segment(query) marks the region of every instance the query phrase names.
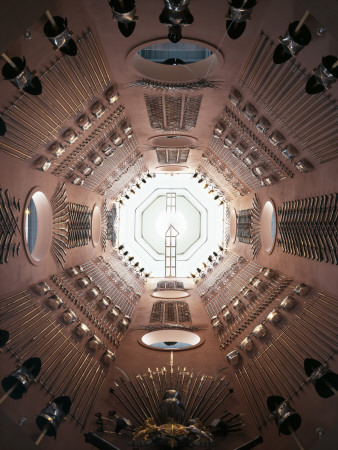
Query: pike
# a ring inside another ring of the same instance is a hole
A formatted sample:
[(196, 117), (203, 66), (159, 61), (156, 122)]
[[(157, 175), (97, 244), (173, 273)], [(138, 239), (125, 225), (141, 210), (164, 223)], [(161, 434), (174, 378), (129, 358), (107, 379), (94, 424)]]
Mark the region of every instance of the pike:
[(242, 86), (246, 84), (246, 81), (257, 61), (265, 45), (268, 40), (268, 36), (265, 36), (264, 40), (261, 44), (257, 53), (254, 58), (252, 63), (244, 79), (242, 80), (242, 78), (247, 68), (250, 63), (257, 48), (263, 36), (263, 32), (262, 34), (261, 32), (257, 40), (253, 49), (250, 54), (243, 70), (240, 76), (240, 79), (242, 82)]
[[(272, 376), (276, 376), (276, 374), (280, 374), (281, 376), (282, 377), (278, 380), (281, 382), (282, 387), (285, 391), (287, 395), (287, 397), (290, 397), (290, 394), (286, 386), (290, 386), (289, 387), (293, 393), (293, 389), (292, 386), (289, 381), (284, 375), (283, 370), (279, 370), (272, 359), (271, 358), (268, 352), (268, 348), (265, 348), (262, 352), (261, 354), (263, 359), (264, 354), (268, 359), (268, 361), (267, 366)], [(275, 373), (274, 374), (270, 368), (270, 364), (275, 369)]]
[[(83, 370), (81, 375), (79, 379), (69, 395), (72, 399), (72, 403), (75, 404), (75, 400), (80, 390), (85, 384), (88, 378), (88, 377), (97, 364), (97, 368), (93, 378), (95, 377), (95, 375), (99, 369), (100, 365), (95, 362), (92, 365), (92, 361), (89, 361), (89, 362), (85, 369)], [(91, 366), (88, 371), (87, 370), (89, 366)], [(86, 372), (87, 371), (85, 378), (84, 375)], [(82, 383), (82, 380), (83, 376), (84, 378)], [(74, 394), (73, 392), (74, 388), (75, 390)], [(75, 415), (75, 412), (72, 413)]]
[[(26, 326), (24, 330), (19, 333), (15, 335), (15, 339), (16, 338), (21, 335), (21, 334), (25, 332), (30, 328), (43, 319), (49, 314), (47, 313), (42, 317), (40, 316), (37, 321), (34, 322), (28, 326)], [(30, 334), (26, 334), (24, 338), (20, 341), (17, 342), (13, 345), (17, 345), (24, 341)], [(33, 331), (33, 332), (36, 331), (36, 327)], [(8, 343), (12, 341), (10, 340), (9, 340)], [(39, 315), (38, 313), (37, 315)], [(13, 334), (13, 331), (12, 332)]]
[[(307, 336), (305, 336), (303, 332), (298, 329), (297, 332), (298, 332), (307, 340), (311, 343), (313, 347), (311, 348), (309, 344), (306, 344), (302, 338), (297, 334), (295, 330), (290, 330), (289, 328), (288, 333), (292, 332), (294, 337), (295, 335), (297, 339), (298, 340), (305, 345), (309, 345), (308, 346), (313, 353), (319, 358), (317, 359), (322, 359), (325, 354), (327, 358), (331, 358), (329, 357), (332, 356), (323, 350), (316, 344), (315, 344), (313, 340)], [(285, 333), (285, 334), (293, 343), (295, 342), (292, 338), (292, 337)]]
[(78, 96), (73, 86), (77, 87), (71, 77), (70, 77), (68, 73), (67, 76), (70, 80), (72, 84), (70, 84), (67, 80), (67, 79), (63, 73), (57, 66), (58, 63), (63, 71), (63, 68), (59, 59), (55, 64), (55, 69), (60, 76), (63, 80), (65, 84), (66, 85), (70, 88), (72, 92), (75, 96), (77, 100), (80, 104), (83, 109), (85, 106), (82, 99), (78, 97)]
[[(268, 348), (271, 352), (273, 356), (279, 363), (287, 373), (292, 380), (293, 380), (297, 387), (299, 384), (299, 382), (295, 379), (293, 374), (292, 371), (289, 371), (288, 366), (288, 364), (285, 364), (284, 361), (281, 360), (278, 355), (278, 351), (276, 354), (273, 350), (273, 347), (275, 347), (277, 351), (277, 347), (276, 347), (271, 343)], [(292, 387), (292, 391), (294, 391), (294, 389), (296, 388)], [(286, 362), (287, 362), (286, 358), (284, 357)], [(280, 351), (279, 353), (281, 354)]]
[[(72, 370), (68, 376), (64, 377), (64, 378), (59, 387), (55, 390), (55, 394), (53, 395), (57, 396), (59, 392), (61, 394), (65, 394), (67, 391), (71, 382), (71, 380), (75, 380), (77, 375), (84, 365), (89, 357), (88, 353), (86, 356), (76, 369), (75, 368), (77, 365), (77, 361), (76, 363), (74, 367), (73, 366), (74, 371)], [(89, 359), (89, 362), (86, 367), (86, 368), (90, 365), (91, 361)], [(82, 377), (84, 372), (83, 371), (80, 377), (80, 380)], [(77, 386), (78, 382), (75, 384), (75, 388)], [(65, 384), (67, 386), (64, 388)]]
[[(68, 56), (64, 56), (64, 59), (68, 65), (71, 71), (71, 73), (74, 73), (78, 81), (82, 87), (88, 98), (89, 100), (91, 97), (91, 96), (89, 92), (87, 90), (85, 86), (80, 78), (77, 74), (72, 65), (67, 57)], [(78, 63), (77, 66), (80, 72), (83, 75), (87, 82), (88, 83), (86, 76), (84, 75), (79, 67)], [(89, 85), (90, 87), (90, 84)]]
[[(42, 349), (48, 345), (52, 345), (51, 344), (55, 338), (61, 331), (61, 329), (56, 333), (54, 335), (48, 343), (48, 341), (40, 348), (39, 349), (39, 353), (40, 353)], [(24, 353), (24, 354), (20, 356), (20, 359), (24, 359), (28, 352), (32, 352), (32, 348), (30, 348), (29, 350)], [(50, 330), (52, 331), (47, 334), (42, 338), (44, 339), (54, 330)], [(36, 343), (34, 347), (33, 348), (35, 348), (41, 343)], [(35, 354), (35, 351), (34, 352)]]
[[(259, 431), (261, 428), (261, 427), (258, 421), (256, 414), (255, 414), (249, 401), (246, 392), (245, 392), (239, 377), (235, 372), (236, 379), (239, 385), (244, 397), (246, 401), (252, 416), (256, 425)], [(242, 375), (241, 375), (242, 377), (244, 376)]]
[[(270, 51), (272, 47), (272, 43), (271, 41), (265, 50), (265, 51), (256, 69), (252, 74), (250, 79), (249, 80), (246, 84), (246, 86), (250, 92), (252, 92), (263, 73), (270, 61), (269, 54)], [(263, 67), (260, 72), (255, 82), (252, 87), (250, 86), (258, 71), (263, 65)], [(267, 58), (267, 61), (264, 67), (263, 64)]]
[[(64, 71), (67, 77), (73, 85), (74, 87), (82, 98), (83, 101), (87, 102), (85, 97), (79, 89), (76, 83), (75, 83), (73, 79), (67, 70), (63, 65), (61, 60), (59, 60), (58, 63), (63, 71)], [(81, 102), (82, 105), (82, 100)]]
[[(37, 132), (46, 139), (48, 139), (48, 134), (46, 134), (34, 126), (29, 122), (28, 122), (23, 118), (12, 111), (10, 112), (21, 121), (22, 121), (28, 126)], [(30, 115), (28, 114), (23, 110), (14, 104), (11, 105), (17, 110), (21, 112), (21, 114), (22, 114), (32, 120), (33, 120), (33, 122), (38, 125), (44, 130), (48, 133), (49, 133), (49, 130), (43, 126), (38, 122), (34, 119), (32, 119)]]
[[(56, 375), (53, 381), (49, 387), (49, 391), (51, 392), (53, 388), (59, 377), (63, 374), (75, 357), (76, 356), (78, 356), (78, 352), (76, 348), (74, 346), (73, 348), (69, 353), (70, 355), (73, 349), (76, 351), (74, 353), (64, 367), (62, 368), (60, 363), (59, 365), (55, 371), (53, 370), (51, 374), (49, 375), (45, 381), (46, 385), (50, 380), (53, 375)], [(61, 361), (62, 363), (65, 358), (62, 358)], [(73, 370), (76, 365), (77, 360), (74, 367), (73, 365)], [(57, 370), (60, 369), (58, 373)], [(70, 374), (72, 373), (71, 369)]]
[[(94, 87), (96, 93), (97, 92), (101, 89), (96, 85), (96, 83), (87, 65), (86, 61), (90, 63), (89, 64), (92, 69), (93, 73), (95, 73), (95, 74), (97, 78), (97, 75), (93, 66), (85, 51), (84, 47), (82, 44), (82, 38), (80, 38), (78, 42), (78, 43), (84, 54), (85, 60), (82, 56), (80, 51), (77, 56), (78, 56), (81, 61), (81, 62), (84, 67), (86, 72), (88, 73)], [(94, 95), (94, 91), (91, 86), (91, 89)]]
[[(88, 32), (94, 44), (97, 54), (98, 54), (105, 72), (107, 76), (107, 80), (104, 78), (106, 82), (110, 83), (110, 78), (105, 64), (101, 53), (99, 49), (93, 34), (92, 33), (90, 29), (89, 28)], [(84, 37), (87, 42), (89, 42), (86, 35)], [(97, 61), (95, 57), (94, 55), (95, 61), (97, 64)], [(98, 65), (99, 69), (100, 69), (99, 63)], [(90, 45), (88, 45), (89, 47), (90, 49)]]
[[(59, 94), (62, 99), (69, 107), (73, 112), (74, 113), (78, 110), (78, 106), (72, 97), (70, 95), (69, 97), (72, 101), (75, 106), (75, 110), (74, 108), (67, 100), (62, 94), (62, 91), (59, 90), (51, 80), (47, 77), (47, 73), (46, 72), (45, 78), (52, 86), (54, 90)], [(64, 90), (64, 86), (62, 86), (62, 85), (55, 75), (52, 69), (55, 68), (56, 70), (55, 64), (53, 64), (48, 72), (53, 78), (54, 80), (62, 90)]]
[[(29, 312), (22, 317), (21, 317), (15, 321), (8, 325), (7, 324), (7, 328), (9, 328), (16, 323), (22, 319), (23, 319), (29, 315), (30, 314), (38, 310), (38, 311), (36, 315), (29, 319), (18, 327), (15, 329), (10, 331), (13, 332), (11, 333), (15, 332), (23, 326), (24, 326), (32, 320), (38, 315), (40, 314), (40, 310), (39, 310), (35, 306), (35, 311), (34, 309)], [(30, 306), (23, 308), (23, 310), (25, 310)]]
[[(248, 371), (246, 369), (244, 365), (243, 368), (245, 374), (249, 381), (250, 385), (251, 386), (256, 389), (255, 390), (257, 395), (256, 396), (258, 399), (260, 404), (261, 404), (263, 412), (264, 412), (267, 418), (269, 418), (269, 414), (267, 414), (265, 406), (257, 389), (255, 384), (253, 383)], [(252, 369), (252, 365), (250, 366), (251, 365), (247, 366), (250, 367), (252, 371), (252, 374), (254, 374), (254, 372)], [(242, 376), (244, 379), (244, 376), (242, 372)], [(260, 413), (261, 413), (260, 409), (258, 408)], [(259, 405), (257, 404), (256, 404), (257, 406)], [(265, 420), (267, 419), (262, 419)]]
[[(50, 365), (40, 377), (40, 382), (48, 373), (48, 372), (52, 370), (54, 365), (58, 365), (59, 366), (57, 363), (59, 357), (61, 356), (61, 361), (65, 361), (75, 348), (73, 343), (72, 342), (68, 342), (67, 347), (66, 345), (65, 352), (68, 348), (70, 344), (72, 347), (64, 357), (63, 355), (63, 351), (55, 360), (54, 359)], [(55, 352), (54, 352), (46, 359), (45, 364), (54, 356)], [(46, 385), (50, 378), (53, 374), (55, 372), (52, 372), (48, 377), (44, 383)]]
[[(116, 381), (114, 381), (115, 386), (120, 390), (126, 401), (127, 402), (123, 402), (119, 397), (116, 392), (116, 389), (111, 388), (110, 391), (117, 399), (121, 404), (125, 406), (128, 411), (134, 418), (137, 422), (141, 424), (143, 423), (143, 419), (141, 417), (141, 421), (135, 414), (137, 412), (139, 414), (135, 409), (124, 392)], [(149, 414), (149, 417), (151, 417), (151, 414)], [(129, 403), (130, 407), (128, 405)]]
[[(131, 397), (135, 402), (137, 406), (141, 412), (143, 416), (142, 421), (146, 420), (148, 416), (143, 409), (142, 404), (143, 403), (141, 398), (142, 397), (138, 396), (141, 402), (141, 406), (138, 402), (138, 401), (137, 397), (134, 396), (130, 390), (129, 387), (126, 382), (121, 376), (120, 379), (123, 384), (126, 388), (128, 392)], [(130, 378), (128, 381), (131, 382)], [(141, 415), (140, 416), (141, 418)]]
[(151, 417), (156, 417), (156, 409), (155, 407), (155, 411), (151, 402), (145, 385), (143, 379), (141, 375), (138, 375), (135, 377), (145, 397), (146, 398), (150, 409), (147, 408), (145, 402), (144, 404), (147, 410)]
[[(196, 415), (199, 409), (199, 414), (201, 413), (207, 404), (207, 402), (211, 399), (213, 395), (217, 390), (221, 383), (224, 381), (225, 377), (225, 376), (221, 378), (213, 389), (208, 398), (207, 396), (206, 396), (212, 384), (216, 381), (217, 377), (217, 373), (216, 376), (212, 378), (212, 381), (208, 387), (204, 395), (204, 402), (201, 406), (202, 397), (197, 409), (196, 407)], [(229, 380), (227, 383), (226, 381), (226, 386), (228, 386), (230, 382)], [(220, 372), (221, 371), (217, 372), (220, 373)]]
[[(27, 342), (20, 348), (17, 351), (16, 349), (16, 353), (18, 353), (20, 352), (29, 345), (41, 336), (49, 327), (53, 326), (56, 322), (49, 324), (36, 335)], [(33, 329), (31, 333), (30, 333), (18, 342), (11, 346), (10, 350), (13, 351), (14, 347), (15, 347), (22, 342), (26, 340), (27, 336), (29, 336), (33, 333), (36, 332), (36, 329)]]
[[(276, 342), (281, 346), (279, 347), (273, 343), (270, 345), (273, 345), (276, 349), (276, 350), (282, 354), (284, 358), (288, 361), (290, 366), (299, 378), (303, 381), (304, 377), (303, 373), (298, 371), (299, 367), (303, 368), (302, 367), (302, 364), (291, 355), (289, 351), (281, 342), (277, 340), (279, 337), (278, 335)], [(282, 353), (281, 349), (283, 349), (290, 358), (289, 359), (284, 355), (286, 354)], [(288, 346), (287, 342), (286, 345)]]
[[(72, 413), (73, 417), (75, 417), (77, 412), (85, 398), (85, 395), (82, 395), (80, 401), (75, 409)], [(92, 377), (91, 382), (90, 380), (88, 387), (86, 388), (86, 392), (87, 391), (95, 378), (100, 368), (100, 364), (98, 364), (94, 374)], [(95, 366), (94, 364), (86, 376), (86, 378), (83, 383), (84, 384), (89, 374)], [(73, 400), (73, 404), (75, 404), (75, 397), (77, 396), (74, 396)], [(103, 373), (102, 369), (101, 368), (101, 373)], [(99, 375), (98, 380), (100, 377)]]
[[(104, 384), (102, 381), (100, 385), (99, 382), (100, 380), (101, 382), (101, 376), (102, 374), (104, 378), (104, 372), (102, 369), (101, 372), (94, 387), (92, 392), (93, 396), (93, 399), (91, 403), (86, 416), (82, 427), (85, 428), (87, 423), (88, 418), (92, 410), (97, 399)], [(82, 418), (82, 414), (83, 416), (85, 410), (84, 409), (79, 418), (79, 420)], [(98, 384), (99, 386), (96, 393), (97, 394), (93, 394), (95, 391)], [(88, 402), (90, 401), (91, 397), (90, 395), (90, 399), (89, 397)]]
[[(25, 295), (9, 303), (8, 303), (4, 306), (0, 307), (0, 310), (6, 309), (7, 307), (12, 305), (25, 299), (26, 299), (28, 296), (30, 300), (31, 298), (31, 296), (29, 292), (27, 291), (22, 291), (21, 293), (17, 294), (10, 297), (8, 297), (1, 301), (0, 303), (8, 299), (15, 297), (16, 295), (20, 295), (22, 293), (25, 293)], [(25, 301), (24, 303), (26, 303)]]
[[(313, 330), (319, 335), (323, 337), (323, 336), (333, 345), (337, 346), (338, 344), (333, 338), (331, 338), (325, 334), (323, 333), (323, 329), (326, 331), (335, 335), (335, 332), (331, 330), (330, 330), (323, 326), (320, 329), (315, 326), (314, 326), (312, 322), (308, 322), (304, 316), (305, 316), (305, 312), (302, 317), (303, 322), (304, 322)], [(298, 319), (300, 317), (295, 314), (295, 315)], [(315, 320), (314, 322), (318, 324), (317, 320), (316, 322)], [(302, 323), (303, 325), (304, 327), (304, 323)]]
[[(229, 390), (221, 400), (210, 410), (211, 404), (209, 408), (206, 409), (206, 410), (199, 419), (202, 420), (202, 416), (203, 418), (207, 412), (209, 413), (203, 420), (205, 423), (214, 412), (228, 397), (230, 395), (234, 392), (233, 389), (229, 388)], [(224, 386), (218, 394), (219, 397), (227, 387), (228, 386)]]
[[(194, 409), (193, 409), (197, 399), (199, 397), (204, 385), (206, 382), (208, 377), (205, 375), (204, 374), (201, 378), (199, 386), (194, 396), (194, 399), (192, 404), (190, 408), (190, 414), (189, 412), (190, 417), (194, 417), (194, 413), (196, 412), (196, 408)], [(201, 395), (201, 401), (203, 397)]]

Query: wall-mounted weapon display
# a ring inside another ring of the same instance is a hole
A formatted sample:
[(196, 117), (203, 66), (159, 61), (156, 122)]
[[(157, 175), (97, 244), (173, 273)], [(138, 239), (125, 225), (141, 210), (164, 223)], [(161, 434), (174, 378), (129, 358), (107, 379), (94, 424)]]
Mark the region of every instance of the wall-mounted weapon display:
[[(279, 311), (284, 317), (275, 323), (267, 319), (264, 333), (260, 335), (257, 326), (251, 333), (254, 340), (262, 340), (266, 343), (249, 359), (244, 358), (245, 353), (241, 351), (242, 365), (236, 366), (236, 378), (242, 388), (250, 410), (256, 424), (259, 429), (271, 418), (265, 402), (265, 398), (272, 395), (278, 395), (289, 400), (299, 393), (305, 383), (312, 382), (318, 394), (324, 398), (334, 395), (337, 391), (337, 375), (328, 368), (328, 362), (336, 352), (337, 340), (334, 323), (338, 314), (334, 299), (318, 292), (301, 291), (297, 285), (292, 294), (298, 300), (290, 310), (289, 306), (290, 294), (281, 302)], [(328, 312), (321, 316), (321, 309), (324, 305)], [(304, 292), (304, 304), (298, 293)], [(264, 336), (270, 335), (268, 341)]]
[(329, 262), (332, 264), (338, 264), (337, 245), (337, 229), (336, 227), (338, 210), (337, 205), (338, 193), (324, 195), (308, 198), (283, 202), (283, 206), (278, 208), (277, 212), (280, 218), (278, 226), (280, 237), (277, 241), (278, 245), (282, 247), (283, 252), (319, 261)]
[[(335, 75), (337, 67), (333, 67), (337, 58), (333, 56), (328, 56), (323, 67), (319, 67), (316, 81), (292, 59), (284, 65), (276, 65), (272, 60), (272, 55), (275, 44), (268, 36), (261, 32), (253, 45), (240, 76), (239, 81), (257, 101), (257, 106), (262, 107), (287, 130), (289, 136), (297, 141), (296, 145), (300, 151), (309, 152), (309, 156), (320, 164), (336, 159), (338, 155), (336, 143), (336, 108), (335, 101), (325, 91), (321, 96), (310, 95), (304, 98), (307, 82), (309, 90), (314, 89), (325, 83), (326, 74), (331, 80), (330, 71)], [(329, 71), (324, 67), (330, 64)]]
[(238, 239), (239, 242), (242, 242), (248, 244), (251, 242), (251, 211), (250, 209), (248, 210), (243, 210), (238, 212), (236, 228), (236, 235)]
[[(50, 37), (56, 45), (61, 45), (59, 48), (74, 54), (75, 47), (78, 53), (70, 58), (65, 53), (38, 78), (28, 70), (24, 59), (6, 57), (7, 62), (3, 69), (6, 77), (23, 88), (23, 94), (16, 99), (2, 114), (3, 119), (6, 123), (6, 133), (2, 133), (0, 149), (11, 156), (24, 160), (32, 159), (46, 150), (47, 157), (43, 156), (50, 164), (44, 170), (48, 169), (52, 163), (58, 165), (57, 159), (75, 142), (74, 138), (85, 131), (83, 127), (69, 139), (65, 136), (65, 146), (60, 146), (56, 152), (52, 144), (55, 139), (62, 138), (58, 134), (67, 122), (82, 113), (99, 96), (104, 95), (109, 105), (111, 100), (117, 95), (109, 95), (111, 83), (109, 74), (101, 52), (95, 38), (90, 30), (74, 43), (69, 37), (68, 29), (65, 21), (61, 17), (49, 15), (59, 30), (63, 30), (60, 35)], [(91, 113), (96, 121), (99, 115), (92, 104)], [(51, 34), (55, 31), (49, 19), (47, 26), (54, 30)], [(35, 93), (34, 97), (25, 93)]]
[(68, 248), (72, 248), (81, 246), (88, 245), (90, 239), (90, 235), (91, 225), (90, 220), (91, 214), (88, 207), (86, 206), (73, 203), (68, 203)]
[[(95, 351), (83, 352), (80, 347), (81, 336), (76, 332), (79, 322), (66, 320), (70, 313), (66, 302), (62, 302), (45, 282), (32, 286), (32, 292), (40, 297), (38, 301), (28, 289), (0, 300), (1, 314), (1, 325), (8, 330), (10, 338), (3, 347), (20, 362), (25, 361), (19, 369), (3, 380), (7, 398), (10, 394), (20, 398), (34, 379), (52, 396), (52, 400), (62, 395), (69, 396), (72, 403), (69, 415), (84, 427), (99, 393), (103, 386), (108, 367), (106, 363), (95, 360)], [(75, 335), (79, 336), (77, 341), (73, 339)], [(52, 432), (52, 428), (48, 428), (47, 433)], [(54, 312), (58, 317), (52, 316)]]
[(257, 194), (255, 194), (252, 204), (251, 213), (251, 223), (250, 227), (251, 227), (250, 233), (251, 239), (251, 247), (253, 251), (253, 258), (255, 259), (260, 251), (261, 245), (260, 227), (261, 213), (261, 205)]
[(14, 196), (11, 198), (7, 188), (4, 192), (0, 187), (0, 264), (8, 263), (10, 258), (14, 258), (19, 255), (21, 244), (21, 227), (19, 227), (19, 221), (21, 213), (20, 199), (16, 200)]
[(63, 183), (60, 188), (56, 191), (51, 200), (51, 203), (53, 215), (53, 231), (52, 244), (51, 251), (58, 262), (62, 268), (64, 268), (67, 249), (69, 248), (68, 240), (69, 226), (69, 215), (67, 197), (66, 192), (65, 183)]
[[(134, 430), (132, 442), (134, 446), (146, 446), (151, 445), (155, 442), (159, 445), (168, 445), (170, 435), (176, 436), (172, 444), (175, 448), (182, 445), (210, 447), (214, 445), (214, 439), (232, 432), (240, 431), (242, 423), (238, 418), (240, 414), (233, 415), (230, 411), (223, 409), (221, 418), (217, 418), (217, 412), (227, 399), (234, 391), (230, 388), (222, 369), (214, 376), (197, 373), (192, 369), (175, 367), (173, 363), (173, 353), (171, 353), (169, 368), (148, 369), (147, 373), (131, 377), (126, 374), (115, 381), (110, 391), (117, 401), (118, 407), (122, 406), (130, 416), (133, 424), (138, 427)], [(111, 433), (110, 427), (116, 427), (113, 418), (103, 417), (102, 413), (97, 413), (100, 427), (96, 432), (105, 434)], [(130, 429), (129, 420), (123, 419)]]
[(187, 302), (181, 301), (175, 301), (158, 301), (153, 303), (152, 310), (149, 322), (152, 323), (156, 322), (167, 323), (171, 322), (180, 323), (191, 322), (191, 317), (190, 313), (189, 306)]

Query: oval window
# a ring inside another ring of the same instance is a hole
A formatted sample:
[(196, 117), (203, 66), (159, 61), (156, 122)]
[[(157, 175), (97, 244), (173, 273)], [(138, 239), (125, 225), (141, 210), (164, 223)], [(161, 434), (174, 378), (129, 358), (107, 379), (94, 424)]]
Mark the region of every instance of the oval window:
[(192, 348), (202, 344), (203, 342), (201, 338), (196, 334), (188, 331), (178, 330), (158, 330), (160, 331), (155, 331), (145, 334), (141, 339), (140, 343), (144, 346), (159, 350), (182, 350)]
[(274, 247), (276, 238), (276, 213), (275, 206), (272, 200), (268, 200), (265, 204), (262, 211), (261, 218), (261, 228), (260, 226), (262, 245), (267, 253), (271, 253)]
[(175, 65), (189, 64), (204, 60), (213, 54), (211, 50), (200, 45), (187, 42), (171, 43), (173, 42), (160, 42), (145, 47), (138, 51), (138, 55), (147, 60), (158, 64)]
[(37, 189), (34, 189), (30, 194), (26, 202), (24, 218), (24, 241), (27, 255), (32, 263), (36, 265), (42, 262), (50, 248), (52, 237), (52, 212), (50, 204), (45, 194)]

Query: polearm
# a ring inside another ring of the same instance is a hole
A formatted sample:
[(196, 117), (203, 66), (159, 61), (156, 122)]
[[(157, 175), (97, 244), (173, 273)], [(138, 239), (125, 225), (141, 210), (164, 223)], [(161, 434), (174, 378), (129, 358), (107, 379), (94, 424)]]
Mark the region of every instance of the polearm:
[[(210, 412), (208, 408), (204, 413), (200, 418), (201, 421), (203, 416), (203, 422), (206, 422), (209, 418), (216, 410), (228, 397), (230, 395), (233, 393), (233, 389), (229, 389), (229, 393), (228, 391), (223, 398), (212, 408)], [(223, 391), (228, 387), (226, 386), (225, 385), (219, 393), (219, 395), (221, 395)], [(210, 413), (205, 417), (204, 417), (207, 412), (208, 412)]]
[[(201, 413), (207, 404), (207, 402), (211, 399), (213, 395), (217, 390), (221, 383), (224, 381), (225, 377), (225, 376), (221, 378), (213, 389), (208, 398), (205, 394), (204, 402), (201, 406), (197, 407), (201, 410), (199, 412)], [(227, 383), (226, 381), (226, 386), (228, 386), (230, 382), (229, 380)], [(213, 382), (217, 380), (215, 379), (213, 379)], [(197, 408), (196, 413), (198, 412), (198, 409)]]
[[(137, 397), (134, 396), (129, 388), (128, 384), (127, 386), (127, 381), (120, 377), (121, 382), (122, 382), (130, 396), (131, 396), (137, 405), (143, 416), (143, 421), (147, 419), (149, 417), (142, 407), (142, 403), (141, 405), (138, 403), (138, 401)], [(142, 402), (142, 400), (140, 396), (139, 397), (140, 401)], [(130, 380), (129, 381), (130, 383)], [(141, 418), (141, 415), (140, 416)]]
[[(110, 389), (110, 393), (112, 393), (117, 399), (128, 411), (140, 425), (141, 424), (143, 423), (142, 417), (141, 420), (133, 413), (137, 411), (134, 409), (134, 411), (131, 409), (132, 408), (134, 408), (134, 407), (130, 402), (126, 395), (124, 393), (121, 388), (115, 380), (114, 382), (115, 386), (120, 390), (126, 400), (127, 401), (123, 402), (116, 392), (116, 389), (112, 388)], [(128, 405), (128, 404), (132, 406), (131, 407), (131, 408)], [(151, 417), (151, 416), (152, 415), (148, 416)]]

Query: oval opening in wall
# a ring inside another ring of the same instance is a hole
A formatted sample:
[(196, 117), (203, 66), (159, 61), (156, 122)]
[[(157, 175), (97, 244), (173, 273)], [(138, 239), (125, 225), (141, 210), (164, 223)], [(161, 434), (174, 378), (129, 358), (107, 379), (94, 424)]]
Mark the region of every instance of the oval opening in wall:
[(194, 348), (202, 344), (203, 340), (200, 336), (194, 333), (188, 331), (180, 330), (158, 330), (146, 334), (139, 340), (140, 344), (152, 349), (159, 350), (167, 350), (171, 351), (186, 350)]
[(127, 57), (127, 64), (140, 75), (154, 80), (172, 82), (181, 82), (204, 79), (223, 64), (223, 57), (218, 49), (207, 43), (201, 41), (189, 39), (182, 39), (181, 43), (172, 44), (165, 38), (143, 43), (132, 50)]
[(276, 239), (276, 211), (275, 206), (272, 200), (268, 200), (264, 205), (261, 215), (261, 219), (260, 230), (261, 235), (262, 245), (265, 251), (270, 254), (273, 251)]
[(35, 265), (42, 263), (49, 251), (52, 240), (52, 222), (53, 222), (51, 205), (47, 197), (39, 188), (35, 188), (30, 193), (26, 201), (23, 220), (24, 240), (25, 250), (30, 261)]

